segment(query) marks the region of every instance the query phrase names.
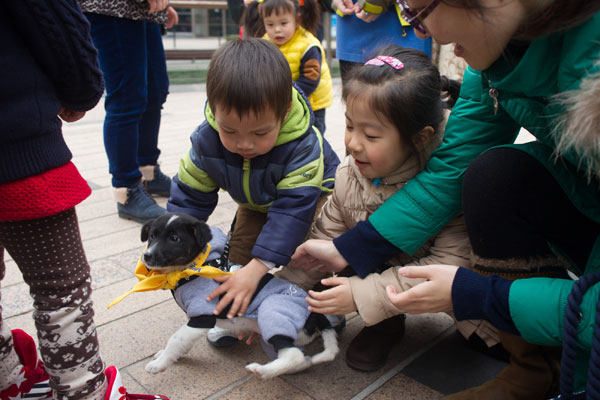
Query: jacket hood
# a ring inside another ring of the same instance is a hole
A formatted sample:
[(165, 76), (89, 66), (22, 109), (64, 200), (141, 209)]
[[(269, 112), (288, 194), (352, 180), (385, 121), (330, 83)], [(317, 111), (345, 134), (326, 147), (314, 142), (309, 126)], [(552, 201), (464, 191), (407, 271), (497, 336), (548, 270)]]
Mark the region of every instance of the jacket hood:
[(580, 167), (584, 168), (588, 180), (594, 178), (600, 182), (600, 69), (582, 81), (580, 87), (576, 90), (566, 92), (556, 97), (556, 100), (564, 106), (566, 111), (558, 121), (553, 132), (557, 145), (555, 154), (559, 156), (573, 150), (580, 157)]
[[(288, 114), (283, 121), (275, 146), (287, 143), (296, 139), (304, 135), (313, 124), (313, 116), (307, 100), (303, 94), (294, 87), (292, 89), (292, 97), (291, 106)], [(214, 115), (207, 101), (205, 108), (205, 117), (207, 122), (214, 130), (218, 131), (218, 129)]]

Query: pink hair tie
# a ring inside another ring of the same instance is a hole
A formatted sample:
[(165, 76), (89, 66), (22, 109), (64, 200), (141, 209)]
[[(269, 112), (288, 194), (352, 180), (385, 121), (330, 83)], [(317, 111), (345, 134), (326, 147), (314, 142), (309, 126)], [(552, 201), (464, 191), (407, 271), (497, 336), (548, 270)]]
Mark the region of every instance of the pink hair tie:
[(404, 65), (400, 60), (390, 56), (378, 56), (378, 57), (371, 59), (364, 64), (364, 65), (368, 65), (383, 66), (384, 64), (385, 63), (389, 65), (393, 68), (397, 70), (403, 69)]

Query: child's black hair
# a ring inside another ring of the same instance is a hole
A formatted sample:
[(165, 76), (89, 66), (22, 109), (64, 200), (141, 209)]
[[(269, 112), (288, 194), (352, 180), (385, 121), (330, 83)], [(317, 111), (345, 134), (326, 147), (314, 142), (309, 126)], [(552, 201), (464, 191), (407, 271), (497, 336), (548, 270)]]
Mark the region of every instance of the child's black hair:
[(218, 106), (226, 112), (234, 111), (240, 116), (251, 112), (258, 116), (271, 109), (282, 122), (292, 100), (292, 81), (291, 72), (286, 59), (278, 48), (268, 41), (256, 38), (248, 39), (236, 39), (228, 42), (219, 48), (213, 55), (208, 69), (206, 87), (208, 102), (214, 114)]
[(373, 58), (380, 56), (386, 56), (395, 58), (404, 64), (402, 68), (396, 69), (386, 63), (380, 66), (374, 65), (360, 65), (353, 68), (348, 72), (348, 77), (342, 88), (342, 100), (347, 104), (357, 99), (367, 99), (370, 107), (378, 118), (384, 118), (390, 121), (399, 131), (405, 144), (410, 147), (414, 154), (420, 155), (420, 164), (424, 163), (424, 149), (420, 149), (415, 142), (415, 136), (426, 127), (431, 126), (436, 133), (444, 119), (444, 109), (453, 107), (460, 90), (460, 83), (445, 77), (440, 77), (439, 71), (426, 54), (420, 51), (395, 45), (388, 45), (375, 52)]
[(262, 37), (266, 32), (264, 27), (263, 18), (269, 16), (274, 12), (277, 16), (281, 13), (288, 12), (299, 18), (299, 22), (302, 27), (313, 34), (316, 34), (317, 29), (321, 21), (321, 12), (319, 4), (316, 0), (263, 0), (261, 3), (254, 1), (247, 5), (242, 17), (245, 37)]

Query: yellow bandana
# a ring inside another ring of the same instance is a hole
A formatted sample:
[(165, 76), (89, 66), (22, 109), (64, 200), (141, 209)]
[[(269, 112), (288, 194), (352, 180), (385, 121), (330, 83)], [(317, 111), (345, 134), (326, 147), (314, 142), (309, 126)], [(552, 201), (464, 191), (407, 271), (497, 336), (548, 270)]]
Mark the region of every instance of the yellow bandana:
[(141, 292), (162, 289), (174, 289), (179, 280), (196, 275), (210, 279), (233, 274), (230, 272), (226, 272), (214, 267), (206, 265), (202, 265), (208, 256), (211, 247), (208, 243), (204, 250), (183, 270), (172, 271), (167, 274), (161, 273), (155, 270), (148, 270), (142, 259), (142, 254), (139, 259), (135, 270), (135, 274), (139, 281), (131, 290), (112, 301), (107, 308), (109, 308), (116, 304), (133, 292)]

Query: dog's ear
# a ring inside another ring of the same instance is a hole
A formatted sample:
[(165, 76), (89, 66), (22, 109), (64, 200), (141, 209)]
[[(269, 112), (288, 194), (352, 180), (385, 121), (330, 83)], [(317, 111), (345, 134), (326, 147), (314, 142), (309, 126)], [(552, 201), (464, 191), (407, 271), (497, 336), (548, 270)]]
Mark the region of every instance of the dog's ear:
[(208, 225), (201, 221), (199, 221), (194, 224), (194, 232), (196, 239), (197, 243), (203, 248), (212, 238), (212, 234)]
[(154, 219), (153, 219), (144, 223), (141, 230), (141, 240), (142, 242), (146, 242), (148, 240), (149, 232), (150, 228), (154, 221)]

